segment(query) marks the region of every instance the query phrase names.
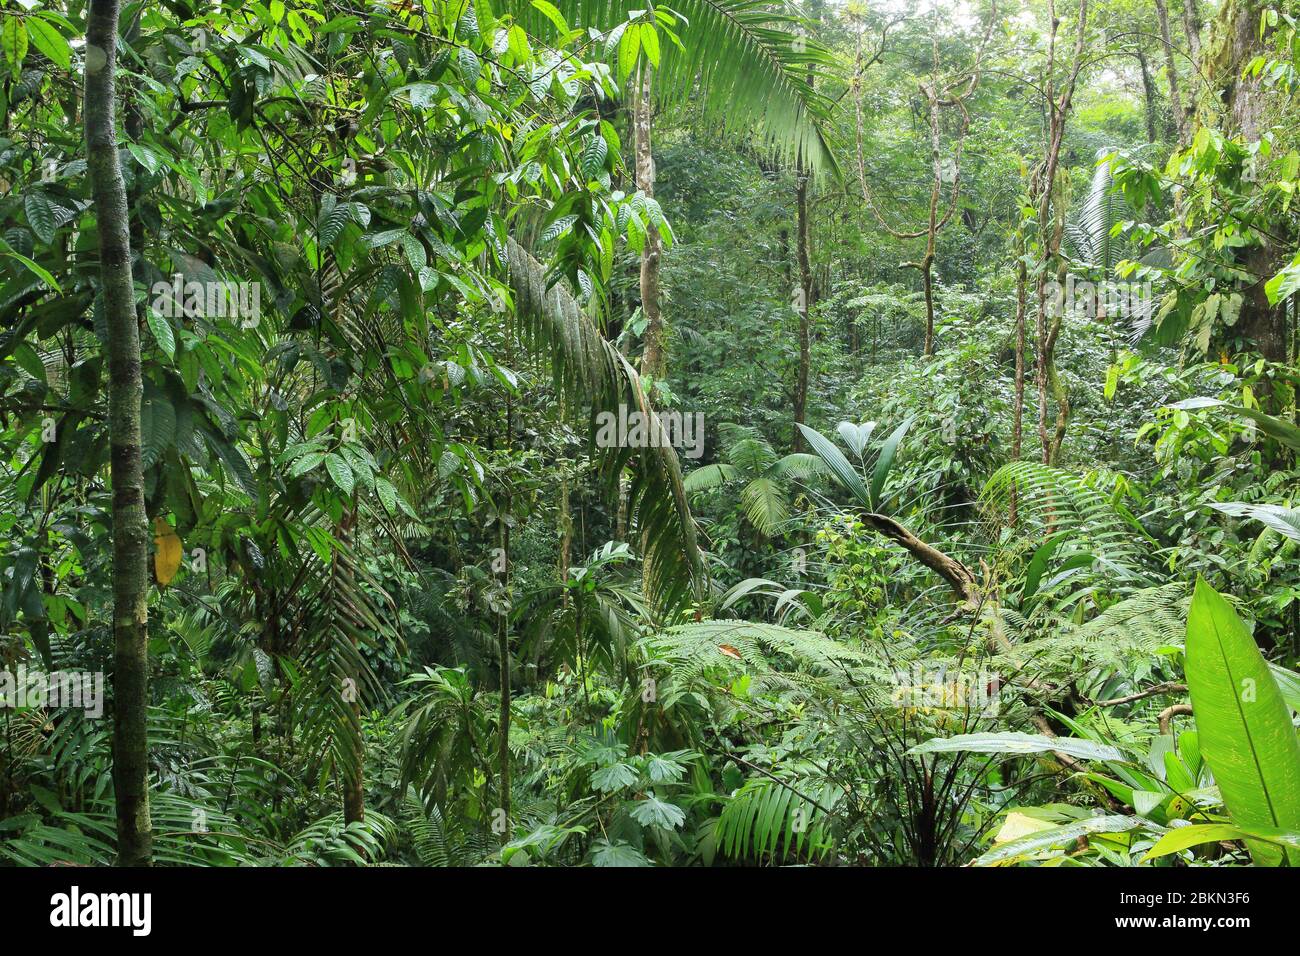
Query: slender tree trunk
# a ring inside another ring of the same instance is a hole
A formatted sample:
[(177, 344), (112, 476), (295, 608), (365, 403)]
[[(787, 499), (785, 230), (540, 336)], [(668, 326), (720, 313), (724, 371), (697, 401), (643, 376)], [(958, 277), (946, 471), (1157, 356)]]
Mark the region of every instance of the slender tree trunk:
[(1201, 59), (1201, 38), (1200, 34), (1201, 24), (1200, 14), (1197, 8), (1197, 0), (1183, 0), (1183, 19), (1185, 31), (1187, 37), (1190, 56), (1193, 64), (1199, 67)]
[[(364, 774), (365, 752), (360, 695), (361, 673), (352, 674), (351, 699), (347, 701), (349, 709), (349, 739), (347, 743), (353, 763), (343, 771), (343, 810), (345, 824), (364, 822), (365, 798)], [(350, 560), (335, 553), (333, 572), (340, 580), (337, 593), (350, 593), (354, 587), (354, 575)], [(357, 514), (354, 504), (348, 504), (336, 529), (341, 542), (349, 543), (354, 539)], [(359, 646), (358, 636), (354, 626), (349, 628), (348, 636), (356, 654)]]
[[(1240, 0), (1236, 4), (1222, 8), (1214, 29), (1226, 49), (1222, 74), (1214, 79), (1227, 106), (1229, 131), (1248, 143), (1258, 140), (1273, 120), (1268, 114), (1282, 98), (1265, 86), (1262, 78), (1242, 72), (1255, 56), (1264, 52), (1265, 45), (1260, 35), (1260, 12), (1264, 5), (1258, 0)], [(1256, 280), (1243, 290), (1244, 300), (1237, 327), (1241, 334), (1252, 340), (1261, 354), (1270, 361), (1285, 362), (1289, 353), (1285, 302), (1271, 305), (1264, 290), (1267, 283), (1292, 251), (1287, 219), (1278, 217), (1267, 227), (1283, 240), (1265, 239), (1240, 251), (1240, 263)]]
[[(806, 419), (811, 343), (810, 311), (812, 294), (812, 279), (809, 249), (809, 222), (808, 199), (809, 174), (800, 161), (796, 174), (796, 252), (798, 275), (797, 305), (799, 318), (799, 356), (794, 404), (794, 421), (799, 424), (806, 424)], [(795, 426), (792, 446), (796, 452), (802, 451), (804, 446), (802, 432)]]
[[(1050, 271), (1055, 265), (1058, 279), (1063, 279), (1065, 265), (1059, 254), (1064, 227), (1065, 197), (1057, 176), (1062, 145), (1078, 77), (1083, 65), (1089, 0), (1079, 0), (1075, 44), (1071, 66), (1059, 98), (1056, 94), (1055, 57), (1058, 21), (1054, 0), (1049, 0), (1049, 14), (1052, 24), (1049, 45), (1045, 98), (1049, 113), (1047, 149), (1043, 165), (1036, 177), (1040, 239), (1039, 263), (1036, 279), (1036, 361), (1035, 376), (1039, 401), (1038, 419), (1043, 463), (1051, 464), (1059, 452), (1069, 414), (1068, 397), (1055, 371), (1054, 358), (1057, 339), (1062, 326), (1062, 317), (1058, 315), (1048, 323), (1046, 285)], [(1058, 414), (1054, 437), (1047, 425), (1049, 384), (1058, 402)]]
[[(1016, 289), (1017, 297), (1015, 321), (1015, 341), (1014, 345), (1015, 375), (1012, 439), (1012, 461), (1019, 461), (1022, 453), (1026, 362), (1026, 321), (1028, 274), (1024, 257), (1026, 253), (1023, 231), (1017, 229), (1015, 249), (1017, 255), (1016, 272)], [(1010, 503), (1009, 516), (1010, 523), (1014, 525), (1017, 519), (1018, 497), (1013, 484)]]
[(1145, 124), (1149, 143), (1155, 143), (1157, 139), (1156, 105), (1154, 85), (1146, 55), (1139, 47), (1134, 54), (1139, 64), (1143, 91)]
[[(498, 616), (499, 689), (500, 693), (498, 740), (499, 754), (498, 806), (505, 824), (503, 839), (508, 841), (510, 832), (511, 790), (509, 737), (512, 716), (511, 685), (512, 657), (510, 647), (510, 573), (511, 569), (510, 546), (511, 529), (506, 520), (499, 520), (499, 545), (501, 557), (499, 581), (503, 591), (502, 599), (503, 607)], [(505, 410), (505, 447), (508, 453), (513, 450), (513, 394), (507, 393)], [(504, 498), (504, 511), (507, 516), (512, 514), (512, 495), (508, 490)], [(512, 347), (507, 354), (507, 361), (513, 366), (514, 355)], [(513, 335), (507, 339), (513, 343)]]
[(1179, 145), (1185, 145), (1188, 141), (1190, 116), (1184, 110), (1180, 89), (1173, 45), (1172, 44), (1166, 0), (1155, 0), (1157, 15), (1163, 48), (1164, 47), (1171, 105), (1178, 133)]
[(141, 403), (143, 391), (139, 332), (134, 305), (128, 207), (117, 145), (114, 77), (119, 10), (118, 0), (91, 0), (88, 11), (85, 65), (85, 125), (88, 170), (96, 217), (108, 342), (109, 376), (110, 472), (113, 491), (114, 691), (113, 777), (116, 808), (119, 866), (146, 866), (152, 864), (152, 835), (149, 809), (147, 719), (148, 691), (147, 619), (148, 570), (148, 532), (144, 498), (141, 450)]
[[(500, 697), (498, 743), (499, 755), (498, 805), (506, 824), (505, 834), (507, 838), (510, 831), (511, 790), (509, 736), (511, 721), (511, 668), (512, 664), (509, 640), (509, 614), (503, 611), (498, 617), (498, 645), (500, 674), (499, 683)], [(500, 577), (504, 587), (508, 583), (510, 535), (508, 526), (501, 523), (501, 547), (506, 559)]]
[(926, 322), (923, 355), (928, 358), (933, 355), (935, 349), (933, 279), (932, 273), (936, 250), (936, 239), (938, 228), (938, 210), (943, 178), (940, 131), (940, 110), (937, 75), (926, 91), (929, 104), (929, 116), (931, 143), (932, 186), (929, 205), (925, 254), (920, 264), (926, 316)]
[[(661, 238), (653, 225), (648, 230), (642, 253), (640, 277), (641, 308), (646, 322), (640, 374), (661, 381), (667, 374), (666, 340), (667, 331), (660, 308), (660, 275), (662, 244)], [(653, 70), (648, 63), (642, 63), (635, 109), (635, 159), (637, 188), (649, 198), (654, 196), (655, 170), (652, 153), (652, 84)]]
[(567, 581), (571, 562), (571, 549), (573, 529), (569, 482), (566, 476), (560, 483), (559, 516), (560, 543), (557, 570), (559, 580), (562, 584)]

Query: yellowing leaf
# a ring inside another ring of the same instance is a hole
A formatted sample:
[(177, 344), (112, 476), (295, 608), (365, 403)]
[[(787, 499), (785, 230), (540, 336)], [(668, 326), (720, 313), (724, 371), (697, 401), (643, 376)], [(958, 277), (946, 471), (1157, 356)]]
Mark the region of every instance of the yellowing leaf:
[(172, 581), (180, 567), (182, 555), (182, 541), (167, 521), (160, 517), (154, 520), (155, 539), (154, 569), (157, 583), (165, 587)]
[(1052, 824), (1029, 816), (1019, 812), (1013, 811), (1008, 813), (1001, 827), (994, 838), (994, 843), (1002, 843), (1017, 839), (1042, 830), (1051, 828)]

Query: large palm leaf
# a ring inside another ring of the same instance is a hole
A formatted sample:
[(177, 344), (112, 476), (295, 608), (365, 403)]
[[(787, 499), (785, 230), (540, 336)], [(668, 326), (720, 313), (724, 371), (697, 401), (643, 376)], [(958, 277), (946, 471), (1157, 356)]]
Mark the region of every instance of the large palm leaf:
[(632, 466), (633, 479), (629, 492), (629, 513), (633, 516), (645, 550), (647, 598), (660, 607), (672, 607), (693, 592), (698, 596), (704, 592), (704, 570), (697, 546), (695, 525), (688, 503), (677, 456), (650, 405), (638, 375), (621, 353), (603, 337), (590, 317), (562, 284), (548, 285), (546, 268), (514, 240), (506, 242), (509, 277), (519, 321), (519, 335), (528, 350), (549, 356), (556, 389), (575, 403), (589, 403), (593, 416), (602, 411), (616, 412), (621, 403), (641, 412), (661, 433), (655, 447), (595, 449), (600, 467), (613, 483), (626, 465)]
[(1108, 277), (1116, 264), (1123, 258), (1124, 244), (1122, 237), (1113, 236), (1115, 224), (1135, 217), (1133, 210), (1114, 183), (1111, 150), (1098, 150), (1098, 160), (1087, 195), (1076, 217), (1065, 223), (1064, 241), (1068, 252), (1083, 265), (1100, 268)]
[[(782, 5), (759, 0), (674, 0), (670, 8), (681, 16), (677, 31), (683, 48), (664, 42), (654, 81), (656, 102), (662, 107), (689, 103), (730, 130), (752, 133), (792, 164), (798, 158), (815, 171), (838, 171), (825, 134), (824, 121), (829, 111), (829, 100), (817, 93), (810, 79), (831, 69), (835, 59), (823, 45), (798, 34), (800, 19), (783, 11)], [(645, 5), (627, 0), (555, 0), (555, 5), (572, 27), (608, 30), (625, 21), (631, 12), (644, 9)], [(504, 8), (515, 14), (530, 32), (548, 37), (553, 28), (530, 0), (505, 0)]]

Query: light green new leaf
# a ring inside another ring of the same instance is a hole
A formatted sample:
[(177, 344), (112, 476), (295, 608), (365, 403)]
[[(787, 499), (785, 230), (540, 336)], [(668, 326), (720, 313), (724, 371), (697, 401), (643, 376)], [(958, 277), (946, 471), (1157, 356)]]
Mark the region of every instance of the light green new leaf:
[(650, 62), (654, 67), (658, 67), (660, 60), (660, 49), (658, 35), (653, 25), (647, 23), (641, 26), (640, 35), (640, 44)]
[[(1186, 677), (1203, 756), (1212, 770), (1233, 823), (1242, 828), (1269, 827), (1284, 830), (1300, 830), (1300, 747), (1284, 700), (1250, 633), (1227, 601), (1203, 580), (1198, 578), (1189, 614), (1186, 642)], [(1257, 864), (1276, 865), (1282, 863), (1282, 850), (1255, 840), (1247, 844)], [(1291, 864), (1300, 864), (1300, 853), (1287, 850)]]

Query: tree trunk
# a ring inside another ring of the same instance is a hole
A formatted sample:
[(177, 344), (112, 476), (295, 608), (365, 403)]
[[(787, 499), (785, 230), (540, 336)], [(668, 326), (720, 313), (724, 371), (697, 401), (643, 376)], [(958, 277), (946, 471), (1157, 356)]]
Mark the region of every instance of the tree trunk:
[(1200, 65), (1201, 47), (1200, 34), (1201, 22), (1196, 0), (1183, 0), (1183, 19), (1185, 31), (1187, 37), (1190, 57), (1193, 64)]
[(933, 356), (935, 348), (935, 325), (932, 270), (936, 252), (936, 238), (939, 224), (938, 210), (943, 178), (941, 152), (940, 109), (937, 75), (926, 90), (929, 103), (929, 117), (931, 141), (932, 186), (929, 205), (925, 253), (920, 265), (923, 289), (926, 318), (923, 354), (927, 358)]
[[(1016, 275), (1016, 302), (1014, 356), (1015, 366), (1014, 402), (1012, 436), (1012, 460), (1019, 461), (1022, 455), (1026, 359), (1026, 322), (1028, 279), (1027, 267), (1024, 258), (1026, 254), (1023, 230), (1018, 228), (1014, 248), (1017, 254)], [(1010, 503), (1009, 520), (1013, 526), (1017, 519), (1018, 497), (1013, 485)]]
[(1156, 106), (1154, 85), (1146, 56), (1140, 47), (1134, 53), (1139, 65), (1143, 91), (1145, 124), (1149, 143), (1155, 143), (1157, 139)]
[(116, 807), (119, 866), (147, 866), (152, 864), (152, 837), (149, 806), (147, 725), (148, 687), (147, 623), (148, 565), (148, 532), (144, 498), (141, 450), (141, 404), (143, 391), (139, 332), (134, 305), (128, 207), (117, 145), (114, 77), (119, 10), (118, 0), (91, 0), (88, 13), (85, 63), (85, 125), (88, 170), (97, 224), (108, 343), (113, 542), (114, 722), (112, 771)]
[[(642, 252), (640, 279), (641, 307), (646, 322), (640, 374), (653, 380), (662, 380), (667, 374), (666, 339), (667, 332), (660, 308), (660, 274), (662, 243), (656, 227), (650, 225)], [(652, 153), (652, 103), (651, 99), (653, 70), (648, 63), (642, 63), (635, 109), (635, 159), (637, 188), (646, 196), (652, 198), (654, 194), (655, 170)]]
[[(352, 759), (352, 766), (345, 768), (343, 775), (343, 808), (345, 824), (364, 822), (365, 803), (364, 770), (365, 752), (360, 695), (361, 673), (353, 673), (351, 701), (347, 701), (350, 713), (349, 728), (351, 736), (347, 743)], [(354, 503), (346, 507), (336, 530), (339, 539), (349, 545), (354, 537), (357, 514)], [(355, 585), (352, 564), (335, 553), (333, 573), (342, 579), (338, 593), (349, 593)], [(360, 644), (354, 628), (350, 628), (349, 638), (355, 650)]]
[[(798, 273), (797, 308), (799, 319), (799, 356), (796, 387), (794, 399), (794, 421), (798, 424), (806, 424), (806, 417), (811, 345), (810, 314), (812, 291), (812, 279), (809, 250), (809, 231), (808, 194), (809, 174), (800, 161), (796, 174), (796, 253)], [(793, 450), (799, 452), (803, 450), (804, 443), (801, 430), (794, 427)]]
[[(511, 829), (509, 824), (511, 801), (509, 734), (511, 721), (511, 655), (509, 643), (509, 614), (503, 611), (498, 618), (498, 642), (500, 677), (499, 682), (500, 697), (499, 714), (498, 754), (499, 764), (498, 803), (505, 825), (503, 838), (508, 840)], [(504, 587), (508, 581), (510, 536), (508, 525), (501, 523), (501, 547), (506, 559), (500, 577)]]
[(1180, 146), (1187, 144), (1190, 122), (1190, 118), (1183, 106), (1169, 24), (1166, 0), (1155, 0), (1161, 38), (1165, 54), (1167, 75), (1170, 93), (1171, 110), (1174, 116)]
[[(1270, 92), (1259, 77), (1242, 73), (1255, 56), (1265, 53), (1265, 46), (1259, 33), (1261, 3), (1257, 0), (1240, 0), (1235, 5), (1224, 7), (1214, 30), (1224, 34), (1227, 47), (1223, 74), (1215, 79), (1223, 91), (1222, 98), (1228, 109), (1228, 131), (1248, 143), (1258, 140), (1269, 124)], [(1257, 280), (1242, 291), (1245, 297), (1237, 326), (1241, 334), (1252, 340), (1261, 354), (1270, 361), (1285, 362), (1289, 353), (1285, 304), (1270, 305), (1265, 292), (1265, 284), (1280, 268), (1289, 251), (1289, 239), (1284, 218), (1272, 224), (1273, 232), (1282, 234), (1283, 244), (1261, 236), (1260, 244), (1242, 250), (1240, 263)]]

